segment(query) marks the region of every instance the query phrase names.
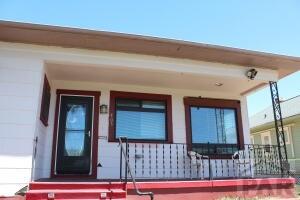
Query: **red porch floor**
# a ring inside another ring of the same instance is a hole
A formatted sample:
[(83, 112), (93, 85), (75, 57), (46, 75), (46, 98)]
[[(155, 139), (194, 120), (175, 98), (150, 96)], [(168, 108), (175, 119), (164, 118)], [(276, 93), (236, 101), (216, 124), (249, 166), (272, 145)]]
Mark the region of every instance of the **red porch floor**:
[[(291, 198), (296, 198), (295, 189), (295, 179), (291, 178), (267, 178), (263, 179), (246, 179), (224, 180), (200, 181), (180, 181), (158, 182), (140, 182), (137, 184), (141, 191), (152, 191), (155, 195), (155, 200), (171, 200), (193, 200), (201, 198), (201, 199), (212, 200), (219, 199), (225, 197), (238, 197), (242, 198), (265, 197), (279, 197), (280, 199)], [(135, 195), (133, 188), (133, 184), (129, 183), (127, 186), (127, 199), (135, 200), (149, 199), (149, 197), (140, 197)]]
[[(138, 182), (137, 185), (141, 191), (153, 191), (155, 200), (164, 200), (168, 199), (177, 200), (204, 199), (208, 200), (213, 199), (219, 199), (223, 197), (239, 197), (243, 198), (260, 197), (278, 197), (282, 199), (287, 198), (295, 198), (295, 180), (292, 178), (267, 178), (263, 179), (246, 179), (224, 180), (219, 180), (179, 181), (160, 181)], [(149, 196), (137, 196), (134, 191), (133, 184), (129, 183), (125, 186), (118, 182), (58, 182), (53, 181), (49, 182), (35, 182), (30, 184), (29, 191), (26, 198), (31, 200), (42, 199), (49, 199), (49, 193), (53, 198), (51, 199), (121, 199), (140, 200), (145, 199), (150, 200)], [(101, 193), (106, 193), (106, 195), (101, 195)]]

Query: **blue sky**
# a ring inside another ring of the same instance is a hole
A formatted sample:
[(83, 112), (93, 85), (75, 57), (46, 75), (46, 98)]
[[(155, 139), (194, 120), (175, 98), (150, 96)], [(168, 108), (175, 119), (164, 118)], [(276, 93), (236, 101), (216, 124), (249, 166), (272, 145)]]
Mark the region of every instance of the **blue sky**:
[[(185, 1), (179, 0), (158, 0), (146, 1), (138, 0), (116, 1), (112, 0), (108, 1), (92, 0), (83, 1), (69, 0), (62, 1), (54, 0), (49, 1), (11, 0), (0, 0), (0, 19), (27, 22), (66, 26), (138, 34), (171, 38), (248, 49), (295, 56), (300, 56), (300, 0), (294, 0), (217, 0), (202, 1), (196, 0)], [(300, 94), (300, 72), (286, 78), (279, 82), (280, 96), (285, 99), (295, 96)], [(262, 109), (271, 104), (270, 96), (268, 88), (250, 96), (248, 104), (250, 115)]]

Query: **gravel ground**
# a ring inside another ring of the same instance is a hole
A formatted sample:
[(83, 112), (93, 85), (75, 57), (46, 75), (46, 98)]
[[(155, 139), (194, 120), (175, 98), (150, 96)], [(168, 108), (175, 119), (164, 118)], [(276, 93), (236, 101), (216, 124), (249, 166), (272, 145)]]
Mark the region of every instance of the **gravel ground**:
[(16, 196), (12, 197), (0, 197), (0, 200), (25, 200), (25, 197), (23, 196)]

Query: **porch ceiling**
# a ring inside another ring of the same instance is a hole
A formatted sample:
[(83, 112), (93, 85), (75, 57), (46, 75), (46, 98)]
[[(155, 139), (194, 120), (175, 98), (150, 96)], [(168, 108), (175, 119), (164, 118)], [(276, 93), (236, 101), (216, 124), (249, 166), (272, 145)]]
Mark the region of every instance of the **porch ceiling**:
[[(55, 64), (47, 64), (47, 70), (49, 78), (53, 80), (83, 81), (122, 84), (136, 85), (152, 87), (163, 87), (179, 89), (201, 90), (205, 91), (224, 92), (230, 92), (234, 94), (243, 94), (252, 89), (265, 84), (263, 80), (254, 80), (250, 81), (246, 79), (234, 78), (218, 76), (208, 76), (197, 74), (192, 74), (175, 72), (157, 71), (134, 69), (99, 67), (77, 65)], [(216, 83), (224, 84), (221, 86), (216, 86)]]

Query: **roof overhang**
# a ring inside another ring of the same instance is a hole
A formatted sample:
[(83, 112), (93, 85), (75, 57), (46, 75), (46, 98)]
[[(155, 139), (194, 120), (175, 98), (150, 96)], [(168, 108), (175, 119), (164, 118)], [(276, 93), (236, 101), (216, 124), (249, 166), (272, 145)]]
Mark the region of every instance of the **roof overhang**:
[(5, 21), (0, 21), (0, 41), (9, 42), (23, 43), (74, 48), (112, 51), (117, 52), (140, 54), (167, 57), (188, 59), (236, 65), (248, 67), (253, 67), (277, 70), (280, 78), (284, 77), (300, 69), (300, 58), (246, 50), (206, 44), (175, 40), (136, 35), (99, 31), (82, 29), (43, 25)]

